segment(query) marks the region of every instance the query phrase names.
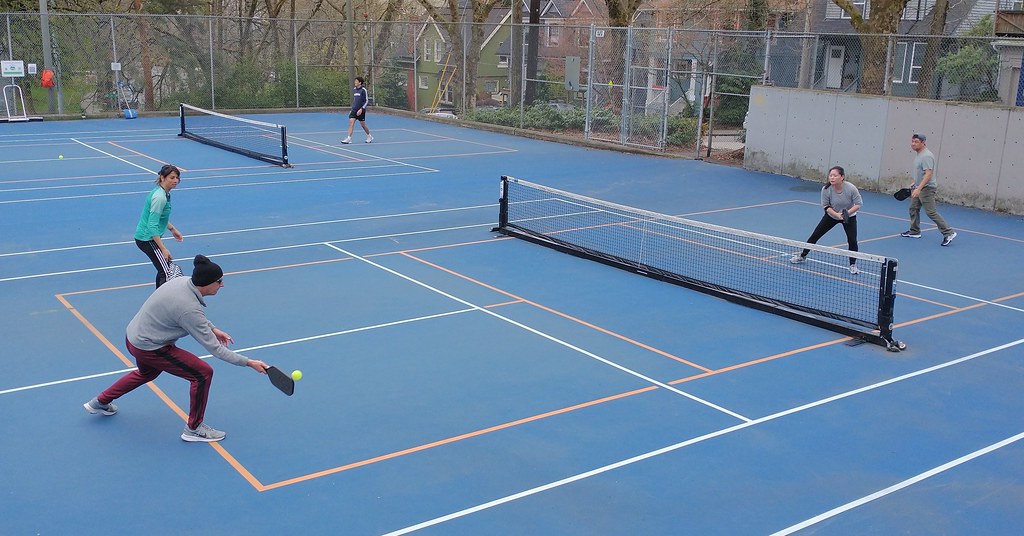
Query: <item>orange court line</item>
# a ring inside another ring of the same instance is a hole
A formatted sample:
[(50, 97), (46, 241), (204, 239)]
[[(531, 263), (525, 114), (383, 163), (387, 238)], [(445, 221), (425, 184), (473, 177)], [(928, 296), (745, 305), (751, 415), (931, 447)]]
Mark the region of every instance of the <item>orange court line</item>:
[(632, 391), (618, 394), (543, 413), (455, 436), (413, 447), (340, 466), (281, 481), (264, 486), (264, 490), (274, 489), (337, 473), (437, 447), (535, 421), (593, 406), (618, 399), (657, 389), (655, 385)]
[(43, 182), (64, 181), (91, 180), (91, 179), (121, 177), (137, 177), (145, 173), (140, 172), (133, 173), (115, 173), (100, 175), (81, 175), (50, 178), (20, 179), (21, 180), (8, 180), (0, 181), (0, 185), (7, 185), (25, 183)]
[(619, 334), (543, 305), (516, 295), (449, 269), (417, 257), (405, 252), (399, 252), (404, 256), (481, 286), (491, 290), (511, 297), (535, 307), (619, 339), (652, 352), (704, 371), (710, 371), (710, 369), (651, 346), (639, 342)]
[[(964, 232), (994, 238), (1016, 242), (1024, 243), (1024, 239), (1015, 238), (978, 231), (957, 227), (957, 232)], [(871, 212), (865, 211), (861, 211), (866, 214), (870, 214), (878, 217), (906, 221), (907, 217), (898, 217), (885, 214)], [(901, 235), (897, 234), (893, 235), (888, 235), (876, 238), (867, 239), (862, 241), (871, 241), (896, 237)], [(938, 228), (931, 224), (927, 229), (922, 229), (922, 231), (932, 231)], [(820, 204), (802, 200), (798, 200), (799, 203), (812, 204), (818, 206)]]
[[(554, 416), (656, 390), (656, 385), (617, 394), (588, 402), (544, 413), (464, 434), (344, 465), (277, 482), (263, 487), (262, 491), (294, 484), (387, 460), (500, 430)], [(739, 369), (793, 355), (849, 341), (852, 337), (843, 337), (836, 339), (783, 352), (696, 375), (672, 381), (670, 386)], [(1022, 293), (994, 300), (996, 302), (1010, 299), (1024, 295)], [(926, 317), (915, 321), (899, 324), (903, 326), (935, 317)], [(989, 304), (979, 304), (961, 309), (963, 311)], [(936, 316), (943, 316), (954, 313), (947, 312)]]
[[(132, 149), (131, 149), (112, 141), (108, 141), (107, 143), (114, 146), (137, 155), (148, 159), (158, 163), (162, 165), (168, 163), (164, 161)], [(180, 166), (177, 166), (182, 173), (190, 171)]]
[[(65, 299), (64, 295), (56, 294), (57, 299), (106, 347), (121, 361), (131, 368), (135, 368), (135, 364), (129, 359), (117, 348), (87, 319)], [(253, 486), (259, 489), (263, 486), (247, 469), (217, 443), (210, 443), (223, 458)], [(188, 414), (173, 402), (168, 395), (152, 382), (146, 384), (168, 407), (187, 423), (188, 419)]]
[(796, 202), (803, 202), (796, 200), (785, 200), (783, 201), (771, 202), (756, 204), (726, 208), (694, 212), (677, 215), (676, 217), (685, 218), (691, 216), (733, 211), (764, 207), (781, 205)]
[[(212, 447), (241, 475), (258, 491), (267, 491), (391, 459), (546, 418), (656, 390), (656, 385), (634, 390), (547, 412), (390, 453), (266, 485), (263, 484), (219, 443), (211, 443)], [(526, 303), (569, 319), (667, 356), (674, 357), (645, 345), (506, 292), (411, 255), (406, 251), (373, 254), (377, 256), (399, 254), (516, 299), (486, 306), (493, 307), (516, 303)], [(851, 340), (851, 336), (803, 347), (714, 370), (691, 364), (705, 372), (670, 382), (668, 384), (678, 384), (735, 370)], [(91, 323), (66, 300), (63, 296), (109, 290), (146, 286), (151, 283), (145, 283), (102, 289), (64, 293), (55, 295), (89, 330), (123, 362), (134, 365), (98, 331)], [(990, 304), (981, 303), (901, 323), (897, 327), (905, 326), (982, 307)], [(233, 273), (249, 273), (347, 260), (352, 260), (351, 256), (343, 258), (248, 270)], [(161, 390), (150, 382), (149, 387), (186, 422), (188, 416)], [(990, 301), (996, 303), (1024, 296), (1022, 292)], [(422, 250), (482, 243), (486, 240), (426, 248)]]
[(363, 161), (351, 155), (340, 153), (333, 152), (327, 149), (322, 146), (316, 146), (299, 143), (293, 141), (288, 144), (293, 145), (301, 147), (326, 154), (331, 154), (329, 155), (345, 158), (351, 161)]

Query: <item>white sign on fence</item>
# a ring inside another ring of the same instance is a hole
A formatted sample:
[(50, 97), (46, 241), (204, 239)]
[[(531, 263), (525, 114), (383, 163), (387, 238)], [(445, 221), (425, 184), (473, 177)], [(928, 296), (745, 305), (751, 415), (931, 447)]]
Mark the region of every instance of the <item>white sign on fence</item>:
[(25, 71), (24, 62), (21, 60), (2, 60), (0, 63), (0, 77), (7, 77), (12, 78), (25, 76)]

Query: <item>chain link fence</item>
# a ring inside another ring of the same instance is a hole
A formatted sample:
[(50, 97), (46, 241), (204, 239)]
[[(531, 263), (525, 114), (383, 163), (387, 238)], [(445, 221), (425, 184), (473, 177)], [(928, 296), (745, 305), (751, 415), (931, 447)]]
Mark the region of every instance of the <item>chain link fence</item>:
[[(21, 86), (30, 115), (110, 115), (129, 108), (145, 111), (174, 111), (180, 101), (207, 108), (244, 110), (346, 106), (350, 100), (351, 75), (363, 76), (374, 104), (525, 128), (560, 132), (593, 140), (708, 156), (723, 132), (740, 141), (752, 84), (971, 102), (1009, 102), (1000, 92), (1000, 50), (996, 38), (901, 35), (813, 34), (629, 27), (567, 26), (513, 24), (508, 16), (486, 24), (307, 20), (156, 15), (101, 15), (17, 13), (0, 15), (0, 58), (21, 60), (55, 72), (55, 88), (40, 88), (38, 75), (8, 81)], [(986, 17), (971, 32), (990, 35), (991, 17)]]

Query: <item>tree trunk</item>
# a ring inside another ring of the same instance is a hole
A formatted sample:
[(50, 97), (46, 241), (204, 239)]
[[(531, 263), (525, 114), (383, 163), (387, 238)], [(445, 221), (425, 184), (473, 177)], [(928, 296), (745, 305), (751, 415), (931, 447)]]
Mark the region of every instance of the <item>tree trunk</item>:
[(861, 35), (860, 39), (861, 43), (861, 68), (860, 93), (878, 95), (883, 95), (885, 91), (886, 74), (887, 37), (880, 35)]
[(934, 98), (936, 90), (933, 80), (934, 71), (940, 57), (945, 25), (949, 6), (949, 0), (936, 0), (936, 4), (931, 13), (932, 17), (926, 51), (922, 64), (918, 81), (917, 98)]
[(539, 19), (541, 0), (531, 0), (530, 5), (530, 15), (529, 20), (526, 68), (526, 82), (525, 105), (532, 105), (536, 97), (536, 85), (539, 39)]
[[(149, 21), (148, 17), (140, 17), (138, 24), (138, 34), (141, 47), (142, 80), (144, 95), (144, 102), (145, 110), (154, 110), (154, 88), (152, 76), (153, 65), (149, 48)], [(142, 5), (141, 0), (134, 0), (134, 8), (137, 13), (142, 13)]]

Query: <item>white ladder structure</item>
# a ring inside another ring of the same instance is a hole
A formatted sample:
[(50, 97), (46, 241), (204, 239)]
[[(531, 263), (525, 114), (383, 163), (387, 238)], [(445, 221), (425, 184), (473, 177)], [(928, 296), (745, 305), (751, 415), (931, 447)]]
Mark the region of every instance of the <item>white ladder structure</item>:
[(3, 94), (6, 113), (6, 118), (0, 117), (0, 121), (11, 122), (40, 121), (44, 118), (37, 116), (28, 116), (22, 89), (16, 84), (12, 83), (3, 87)]

